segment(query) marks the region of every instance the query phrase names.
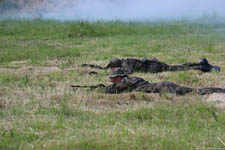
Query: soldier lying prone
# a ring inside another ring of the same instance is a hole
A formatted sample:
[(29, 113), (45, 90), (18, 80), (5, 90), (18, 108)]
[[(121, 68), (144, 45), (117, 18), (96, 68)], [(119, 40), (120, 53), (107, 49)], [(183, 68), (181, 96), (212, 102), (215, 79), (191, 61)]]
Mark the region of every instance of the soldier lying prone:
[(104, 92), (106, 93), (113, 94), (119, 94), (119, 93), (135, 91), (140, 91), (150, 93), (160, 93), (164, 92), (171, 93), (178, 95), (184, 95), (188, 93), (195, 92), (200, 95), (202, 95), (214, 93), (225, 93), (225, 89), (220, 88), (216, 87), (211, 87), (195, 89), (188, 87), (181, 86), (176, 84), (175, 83), (166, 81), (157, 83), (151, 83), (141, 78), (137, 77), (129, 77), (123, 70), (119, 69), (115, 71), (111, 73), (110, 72), (109, 79), (113, 84), (106, 86), (102, 84), (100, 84), (96, 86), (79, 86), (73, 85), (70, 87), (93, 88), (104, 88)]
[(168, 71), (175, 71), (194, 70), (198, 70), (204, 72), (211, 72), (212, 70), (219, 71), (220, 71), (220, 67), (218, 66), (214, 66), (208, 63), (208, 60), (204, 58), (199, 62), (197, 63), (189, 62), (179, 65), (169, 65), (156, 59), (142, 59), (128, 58), (126, 59), (115, 59), (111, 60), (107, 66), (105, 67), (89, 64), (82, 64), (81, 66), (85, 67), (85, 66), (97, 69), (108, 69), (115, 70), (120, 69), (127, 73), (128, 74), (130, 74), (134, 72), (156, 73)]

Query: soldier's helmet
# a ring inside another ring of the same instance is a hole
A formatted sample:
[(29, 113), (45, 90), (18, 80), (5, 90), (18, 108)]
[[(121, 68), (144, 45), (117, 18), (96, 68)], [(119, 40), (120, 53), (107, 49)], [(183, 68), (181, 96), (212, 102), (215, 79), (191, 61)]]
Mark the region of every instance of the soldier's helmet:
[(120, 76), (121, 77), (126, 77), (127, 75), (123, 70), (119, 69), (115, 70), (117, 71), (112, 71), (109, 75), (108, 77), (111, 78)]
[(105, 67), (108, 68), (121, 67), (122, 67), (122, 60), (117, 58), (112, 60), (111, 60), (107, 66)]

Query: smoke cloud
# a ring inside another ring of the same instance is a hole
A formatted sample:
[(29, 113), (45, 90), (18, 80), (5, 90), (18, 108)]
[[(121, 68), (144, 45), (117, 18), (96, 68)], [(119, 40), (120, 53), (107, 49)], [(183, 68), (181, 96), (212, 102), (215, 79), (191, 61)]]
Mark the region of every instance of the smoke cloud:
[(108, 21), (113, 20), (134, 21), (143, 20), (166, 19), (186, 19), (199, 18), (205, 16), (213, 17), (218, 18), (225, 18), (225, 0), (67, 0), (61, 1), (53, 0), (49, 3), (43, 4), (32, 12), (23, 11), (18, 15), (25, 17), (31, 17), (38, 16), (47, 19), (72, 20), (106, 20)]
[(81, 2), (76, 6), (77, 17), (79, 17), (82, 19), (94, 19), (113, 20), (117, 19), (122, 20), (133, 20), (164, 19), (168, 19), (191, 18), (196, 18), (207, 15), (212, 15), (223, 16), (225, 9), (225, 0), (138, 0), (125, 0), (121, 1), (117, 0), (106, 1), (102, 0), (97, 0), (93, 2), (93, 0), (85, 0)]

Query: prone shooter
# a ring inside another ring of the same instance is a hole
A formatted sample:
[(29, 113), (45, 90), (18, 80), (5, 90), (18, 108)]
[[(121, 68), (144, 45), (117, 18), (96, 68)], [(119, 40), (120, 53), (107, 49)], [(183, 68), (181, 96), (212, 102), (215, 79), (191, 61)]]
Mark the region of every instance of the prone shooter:
[(124, 72), (128, 74), (132, 74), (134, 72), (154, 73), (156, 73), (170, 71), (177, 71), (194, 70), (198, 70), (204, 72), (210, 72), (214, 70), (216, 71), (220, 71), (220, 67), (215, 65), (215, 66), (208, 63), (208, 59), (204, 58), (199, 62), (197, 63), (193, 62), (189, 62), (179, 65), (169, 65), (156, 59), (137, 59), (133, 58), (121, 59), (116, 58), (116, 59), (111, 60), (107, 66), (105, 67), (103, 67), (91, 64), (83, 64), (80, 66), (85, 67), (85, 66), (97, 69), (108, 69), (115, 70), (120, 69), (124, 71)]
[(216, 87), (212, 87), (193, 89), (195, 88), (186, 87), (178, 85), (172, 82), (165, 81), (157, 83), (151, 83), (141, 78), (137, 77), (129, 77), (123, 70), (119, 69), (118, 70), (111, 72), (109, 76), (108, 75), (109, 79), (113, 84), (106, 86), (102, 84), (99, 84), (95, 86), (87, 86), (71, 85), (71, 87), (76, 88), (92, 88), (90, 89), (98, 88), (102, 88), (104, 89), (104, 93), (113, 94), (117, 94), (125, 92), (138, 91), (140, 91), (148, 93), (160, 93), (164, 92), (171, 93), (178, 95), (184, 95), (192, 92), (196, 92), (198, 95), (202, 95), (214, 93), (225, 93), (225, 89)]

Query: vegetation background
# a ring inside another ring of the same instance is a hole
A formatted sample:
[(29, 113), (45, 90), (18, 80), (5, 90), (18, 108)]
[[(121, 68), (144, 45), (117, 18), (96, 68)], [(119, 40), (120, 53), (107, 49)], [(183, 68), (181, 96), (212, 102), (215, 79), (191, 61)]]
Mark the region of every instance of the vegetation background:
[[(183, 149), (224, 149), (225, 134), (225, 114), (224, 109), (217, 108), (213, 105), (205, 103), (207, 96), (199, 96), (192, 94), (184, 96), (177, 96), (165, 93), (159, 94), (151, 94), (135, 92), (111, 95), (102, 93), (101, 89), (92, 90), (88, 89), (71, 89), (70, 84), (91, 85), (102, 83), (107, 85), (111, 84), (107, 80), (108, 71), (96, 70), (78, 67), (83, 63), (89, 63), (104, 66), (113, 58), (155, 58), (170, 64), (179, 64), (187, 62), (198, 62), (202, 58), (207, 58), (210, 63), (221, 67), (221, 72), (204, 73), (197, 71), (169, 72), (154, 74), (136, 73), (132, 75), (142, 77), (150, 82), (171, 81), (182, 85), (196, 88), (210, 86), (225, 87), (225, 24), (200, 21), (189, 22), (185, 21), (149, 22), (123, 22), (115, 21), (109, 22), (99, 21), (92, 23), (81, 21), (57, 21), (36, 19), (32, 20), (23, 20), (1, 19), (0, 24), (0, 148), (5, 150), (18, 149), (24, 150), (29, 149), (130, 149)], [(89, 71), (98, 71), (99, 75), (88, 75)]]

